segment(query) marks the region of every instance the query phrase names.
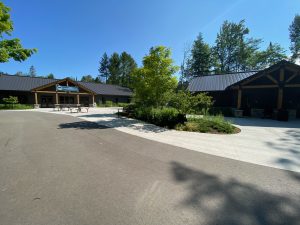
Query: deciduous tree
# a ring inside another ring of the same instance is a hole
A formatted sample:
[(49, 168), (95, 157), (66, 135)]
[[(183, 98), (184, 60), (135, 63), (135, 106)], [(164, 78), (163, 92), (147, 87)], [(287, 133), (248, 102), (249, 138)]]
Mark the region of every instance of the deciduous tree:
[(10, 36), (13, 30), (13, 23), (11, 19), (10, 18), (10, 9), (1, 2), (0, 3), (0, 63), (8, 62), (11, 59), (15, 60), (20, 62), (25, 60), (38, 50), (36, 49), (26, 49), (22, 47), (20, 40), (16, 38), (12, 39), (4, 39), (4, 35), (8, 35)]
[(159, 107), (164, 106), (170, 99), (176, 88), (177, 84), (177, 80), (174, 74), (179, 68), (175, 66), (173, 61), (171, 57), (171, 50), (163, 46), (159, 46), (150, 48), (149, 54), (144, 57), (143, 62), (143, 67), (136, 69), (132, 76), (133, 80), (133, 85), (135, 102), (144, 106), (148, 106)]

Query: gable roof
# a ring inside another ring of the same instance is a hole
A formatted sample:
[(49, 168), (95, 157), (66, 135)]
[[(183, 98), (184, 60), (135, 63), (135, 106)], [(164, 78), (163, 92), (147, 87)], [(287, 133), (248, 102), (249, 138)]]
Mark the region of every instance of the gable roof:
[(284, 60), (281, 61), (263, 70), (257, 71), (242, 72), (218, 75), (207, 75), (193, 78), (189, 84), (188, 89), (191, 92), (200, 92), (219, 91), (223, 91), (232, 86), (232, 85), (236, 85), (246, 81), (255, 76), (260, 76), (261, 74), (270, 72), (280, 68), (281, 67), (285, 66), (290, 69), (297, 70), (295, 71), (300, 71), (300, 66), (291, 62)]
[(216, 91), (223, 91), (227, 88), (237, 83), (258, 73), (258, 71), (251, 71), (249, 72), (244, 72), (227, 74), (217, 75), (209, 75), (198, 77), (194, 77), (189, 84), (188, 89), (191, 92), (195, 92)]
[[(2, 74), (0, 74), (0, 90), (15, 91), (24, 91), (28, 92), (39, 87), (44, 86), (61, 80), (58, 79), (52, 79), (35, 77), (21, 76)], [(104, 95), (125, 96), (132, 96), (132, 92), (129, 88), (121, 87), (122, 86), (104, 84), (84, 82), (74, 82), (90, 90), (96, 94)]]

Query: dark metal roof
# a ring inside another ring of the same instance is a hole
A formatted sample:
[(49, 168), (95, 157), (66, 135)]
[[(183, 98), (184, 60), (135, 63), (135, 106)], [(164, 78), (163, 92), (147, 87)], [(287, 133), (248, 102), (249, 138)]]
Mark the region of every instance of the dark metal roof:
[(241, 81), (254, 75), (258, 73), (258, 71), (251, 71), (249, 72), (243, 72), (226, 74), (218, 75), (207, 75), (193, 78), (189, 84), (188, 89), (191, 92), (195, 92), (216, 91), (223, 91), (227, 88)]
[(116, 85), (102, 84), (98, 83), (84, 82), (77, 82), (80, 84), (90, 90), (100, 95), (105, 95), (124, 96), (132, 96), (132, 92), (129, 88), (123, 87)]
[[(53, 79), (33, 77), (9, 75), (1, 74), (0, 77), (0, 90), (17, 91), (30, 91), (41, 86), (49, 84), (60, 80), (56, 79)], [(78, 82), (79, 84), (96, 93), (97, 94), (104, 95), (127, 96), (132, 96), (132, 91), (128, 88), (122, 87), (115, 85), (102, 84), (96, 83), (82, 82)]]

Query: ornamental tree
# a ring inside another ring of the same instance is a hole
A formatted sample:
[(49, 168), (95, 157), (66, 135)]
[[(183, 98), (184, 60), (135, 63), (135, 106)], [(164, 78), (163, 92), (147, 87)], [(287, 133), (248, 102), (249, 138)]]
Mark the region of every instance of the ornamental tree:
[(0, 63), (8, 62), (11, 59), (15, 60), (20, 62), (25, 60), (37, 51), (37, 49), (26, 49), (22, 47), (20, 40), (16, 38), (12, 39), (5, 39), (4, 35), (9, 36), (10, 36), (13, 30), (13, 23), (11, 19), (10, 18), (10, 9), (1, 2), (0, 3)]

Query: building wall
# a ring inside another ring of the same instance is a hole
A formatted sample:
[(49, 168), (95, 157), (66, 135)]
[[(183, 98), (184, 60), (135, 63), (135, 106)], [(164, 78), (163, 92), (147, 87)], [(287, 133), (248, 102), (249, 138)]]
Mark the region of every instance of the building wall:
[(105, 102), (110, 101), (114, 102), (115, 103), (129, 103), (131, 99), (130, 97), (126, 96), (116, 96), (102, 95), (98, 95), (96, 96), (95, 97), (95, 102), (98, 104), (105, 104)]

